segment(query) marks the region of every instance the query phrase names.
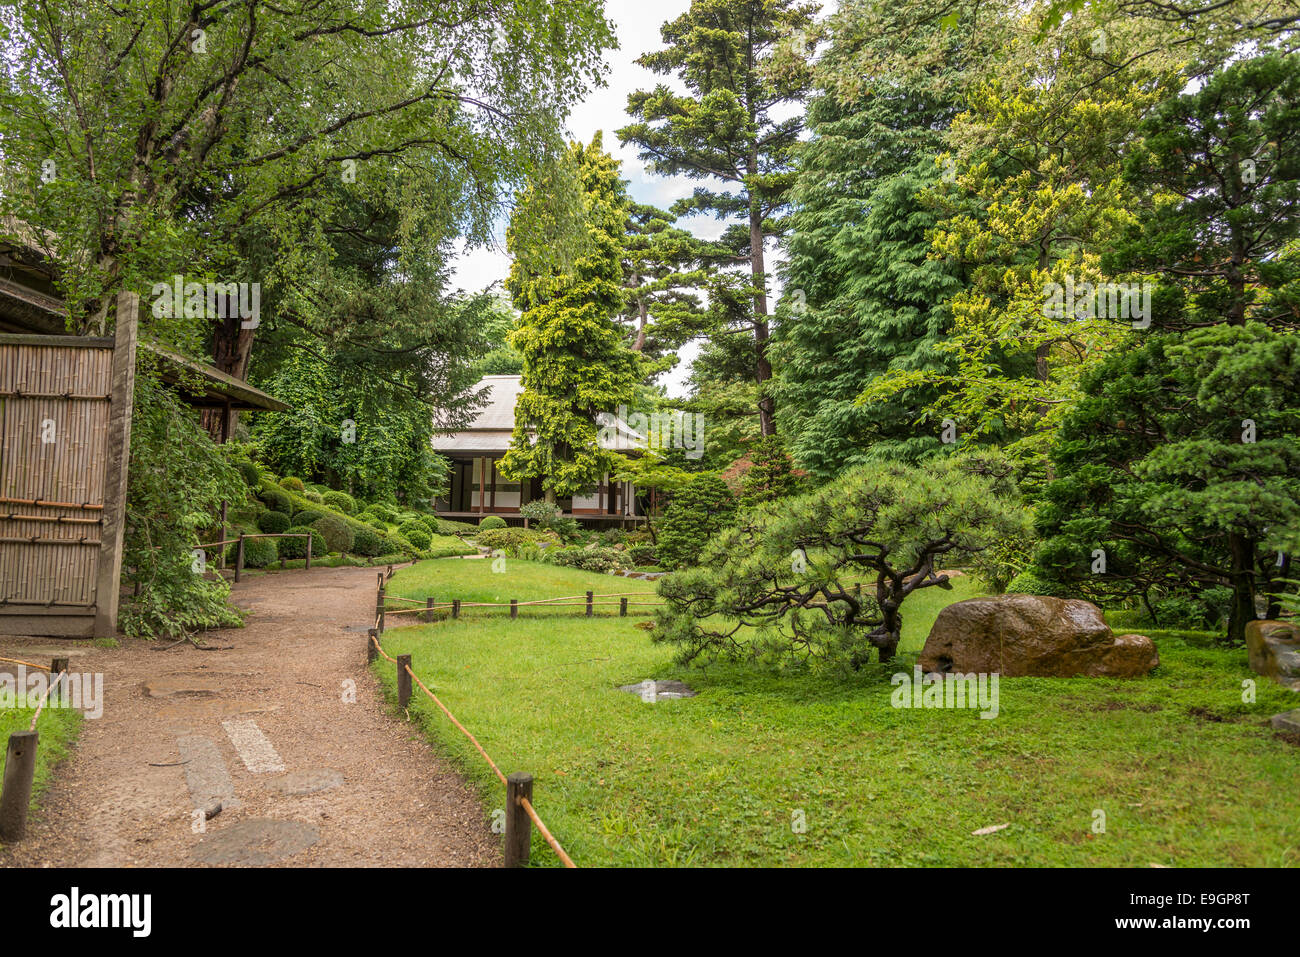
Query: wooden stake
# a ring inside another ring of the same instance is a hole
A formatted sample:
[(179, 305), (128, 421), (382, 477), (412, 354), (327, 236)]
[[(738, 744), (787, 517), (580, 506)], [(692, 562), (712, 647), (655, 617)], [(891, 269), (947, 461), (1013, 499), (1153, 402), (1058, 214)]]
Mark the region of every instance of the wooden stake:
[(410, 654), (396, 656), (398, 702), (400, 707), (404, 709), (408, 706), (411, 695), (412, 686), (411, 675), (407, 669), (411, 664), (412, 658)]
[(426, 597), (426, 612), (424, 617), (426, 621), (433, 621), (435, 617), (434, 608), (435, 600), (432, 596)]
[(245, 550), (245, 533), (241, 532), (238, 536), (236, 562), (234, 574), (234, 582), (238, 583), (240, 580), (244, 562)]
[(628, 598), (622, 597), (620, 600), (620, 617), (627, 617), (628, 603)]
[(586, 617), (592, 617), (593, 613), (593, 591), (586, 591)]
[(32, 731), (16, 731), (9, 736), (2, 788), (0, 792), (0, 841), (8, 843), (17, 842), (25, 837), (28, 810), (34, 776), (40, 733)]
[(532, 821), (520, 802), (521, 797), (531, 801), (533, 790), (533, 776), (525, 772), (514, 772), (507, 777), (506, 814), (506, 824), (504, 848), (505, 866), (509, 868), (527, 866), (530, 854)]
[(518, 615), (518, 599), (510, 599), (510, 617), (513, 619), (517, 619)]

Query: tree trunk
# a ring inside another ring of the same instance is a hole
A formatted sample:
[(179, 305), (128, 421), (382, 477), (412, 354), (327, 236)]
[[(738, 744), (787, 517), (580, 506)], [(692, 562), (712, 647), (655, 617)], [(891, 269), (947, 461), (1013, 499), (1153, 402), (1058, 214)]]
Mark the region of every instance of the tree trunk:
[[(753, 324), (756, 354), (755, 378), (761, 393), (764, 385), (772, 378), (772, 367), (767, 355), (769, 332), (765, 274), (765, 261), (762, 225), (762, 214), (758, 198), (751, 194), (749, 216), (751, 252), (751, 272), (753, 284), (759, 291), (754, 298), (754, 319)], [(765, 437), (775, 435), (775, 401), (770, 395), (760, 395), (758, 406), (761, 435)], [(751, 175), (758, 170), (756, 156), (751, 163)]]
[(1267, 619), (1274, 620), (1279, 618), (1282, 612), (1281, 601), (1277, 594), (1283, 589), (1282, 581), (1289, 578), (1290, 572), (1290, 556), (1284, 553), (1281, 557), (1281, 562), (1276, 573), (1273, 577), (1273, 587), (1269, 590), (1273, 592), (1267, 611)]
[(1233, 592), (1227, 639), (1231, 643), (1244, 643), (1246, 624), (1257, 617), (1255, 604), (1256, 586), (1254, 563), (1255, 544), (1251, 539), (1236, 533), (1229, 533), (1228, 540), (1232, 561), (1231, 577)]
[[(237, 309), (228, 304), (226, 310), (227, 318), (216, 320), (213, 344), (213, 365), (220, 371), (242, 381), (246, 380), (250, 356), (256, 328), (244, 328)], [(222, 441), (222, 421), (225, 410), (207, 409), (202, 412), (202, 424), (216, 442)], [(233, 436), (238, 413), (231, 413), (230, 435)]]

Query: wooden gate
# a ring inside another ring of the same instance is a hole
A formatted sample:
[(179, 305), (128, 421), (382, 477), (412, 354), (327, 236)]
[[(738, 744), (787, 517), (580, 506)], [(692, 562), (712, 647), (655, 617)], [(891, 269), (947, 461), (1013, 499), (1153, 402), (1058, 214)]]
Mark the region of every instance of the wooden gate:
[(115, 633), (135, 354), (136, 296), (125, 295), (119, 298), (117, 339), (62, 336), (0, 335), (0, 633), (79, 637)]

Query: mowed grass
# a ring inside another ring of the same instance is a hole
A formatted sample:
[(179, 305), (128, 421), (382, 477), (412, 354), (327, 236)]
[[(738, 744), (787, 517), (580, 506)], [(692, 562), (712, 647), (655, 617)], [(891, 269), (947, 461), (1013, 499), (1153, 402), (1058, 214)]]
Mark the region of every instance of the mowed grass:
[[(50, 783), (56, 766), (68, 753), (80, 730), (81, 713), (71, 708), (46, 708), (42, 710), (38, 723), (39, 741), (31, 804), (33, 811), (39, 806), (39, 799)], [(0, 741), (5, 749), (0, 758), (0, 774), (7, 761), (7, 745), (11, 732), (29, 730), (34, 712), (29, 708), (0, 708)], [(9, 669), (15, 667), (5, 664), (6, 673), (14, 674)]]
[[(960, 579), (952, 591), (929, 589), (907, 600), (903, 652), (895, 663), (850, 674), (773, 673), (736, 666), (684, 669), (630, 617), (583, 618), (581, 611), (522, 612), (517, 622), (483, 609), (467, 609), (461, 619), (387, 631), (382, 640), (388, 654), (412, 653), (415, 669), (506, 771), (533, 772), (537, 811), (580, 866), (726, 865), (959, 866), (1293, 866), (1300, 862), (1300, 748), (1267, 727), (1268, 715), (1300, 705), (1298, 696), (1260, 678), (1255, 703), (1242, 703), (1247, 653), (1210, 647), (1195, 633), (1153, 632), (1163, 663), (1143, 679), (1004, 679), (997, 718), (983, 721), (975, 710), (909, 710), (892, 708), (890, 674), (910, 669), (936, 614), (946, 604), (979, 593), (971, 579)], [(653, 584), (511, 560), (505, 574), (493, 574), (491, 562), (446, 559), (403, 570), (390, 582), (390, 595), (487, 600), (626, 591)], [(411, 711), (437, 749), (452, 757), (482, 791), (488, 810), (503, 807), (503, 788), (471, 745), (416, 688)], [(649, 704), (616, 688), (649, 679), (684, 679), (699, 696)], [(555, 855), (534, 834), (533, 863), (555, 867)], [(395, 667), (381, 659), (375, 666), (393, 695)], [(970, 832), (999, 823), (1010, 827), (980, 837)]]

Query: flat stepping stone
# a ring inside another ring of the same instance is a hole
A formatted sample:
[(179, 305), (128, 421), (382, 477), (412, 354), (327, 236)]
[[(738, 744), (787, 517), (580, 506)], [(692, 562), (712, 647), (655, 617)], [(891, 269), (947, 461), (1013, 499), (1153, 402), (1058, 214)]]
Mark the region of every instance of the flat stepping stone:
[(227, 810), (237, 808), (240, 803), (235, 797), (235, 788), (219, 749), (211, 738), (198, 735), (187, 735), (179, 738), (177, 744), (193, 809), (207, 809), (216, 804)]
[(338, 770), (325, 768), (290, 772), (279, 778), (270, 780), (266, 783), (269, 788), (286, 795), (305, 795), (340, 787), (344, 782), (344, 775)]
[(1273, 729), (1283, 731), (1300, 733), (1300, 707), (1289, 711), (1280, 713), (1271, 717), (1270, 722)]
[(314, 825), (297, 821), (253, 818), (244, 820), (210, 833), (191, 852), (192, 859), (200, 863), (217, 865), (264, 866), (276, 863), (306, 850), (318, 842), (320, 838), (319, 829)]
[(696, 692), (683, 682), (669, 679), (670, 680), (649, 680), (634, 684), (623, 686), (619, 686), (618, 690), (639, 695), (644, 702), (651, 703), (655, 701), (685, 698), (697, 696)]

